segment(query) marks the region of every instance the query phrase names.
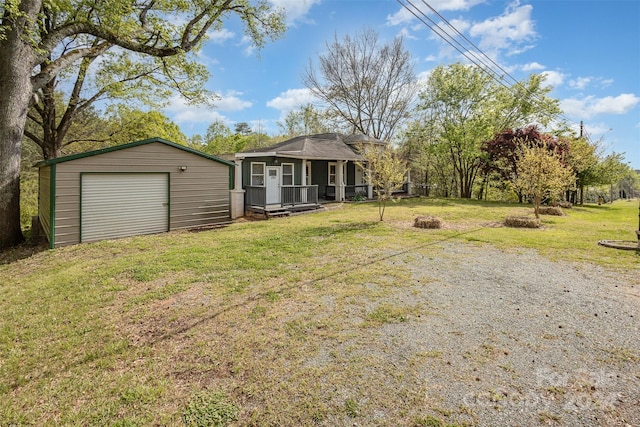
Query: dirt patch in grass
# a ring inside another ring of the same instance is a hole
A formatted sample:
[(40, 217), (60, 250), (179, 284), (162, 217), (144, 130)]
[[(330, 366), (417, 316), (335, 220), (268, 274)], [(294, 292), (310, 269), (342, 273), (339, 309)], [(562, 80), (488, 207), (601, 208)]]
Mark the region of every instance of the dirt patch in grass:
[(13, 262), (33, 256), (35, 254), (48, 250), (48, 243), (40, 241), (34, 243), (30, 242), (26, 242), (19, 245), (13, 248), (8, 249), (0, 252), (0, 265), (13, 263)]

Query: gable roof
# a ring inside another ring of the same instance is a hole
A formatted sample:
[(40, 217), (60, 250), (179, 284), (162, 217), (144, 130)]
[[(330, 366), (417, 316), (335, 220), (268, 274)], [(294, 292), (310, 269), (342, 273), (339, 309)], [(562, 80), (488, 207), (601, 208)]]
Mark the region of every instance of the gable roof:
[(147, 139), (133, 142), (105, 148), (56, 158), (42, 161), (34, 165), (34, 167), (41, 167), (88, 157), (125, 149), (153, 143), (159, 143), (167, 145), (210, 160), (218, 162), (231, 167), (231, 166), (235, 167), (235, 163), (221, 159), (191, 148), (157, 137)]
[(353, 135), (345, 136), (338, 133), (326, 133), (321, 134), (298, 136), (271, 146), (250, 150), (236, 154), (236, 157), (276, 156), (301, 159), (324, 160), (348, 160), (355, 161), (362, 160), (362, 156), (354, 150), (353, 145), (360, 143), (367, 143), (384, 144), (382, 141), (362, 135)]

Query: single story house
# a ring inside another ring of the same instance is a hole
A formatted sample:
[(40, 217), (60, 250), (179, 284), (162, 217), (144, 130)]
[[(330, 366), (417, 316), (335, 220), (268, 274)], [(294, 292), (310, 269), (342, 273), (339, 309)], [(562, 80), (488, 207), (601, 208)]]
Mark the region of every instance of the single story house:
[(262, 212), (280, 209), (299, 210), (317, 207), (320, 200), (331, 200), (342, 201), (356, 197), (373, 198), (373, 189), (365, 179), (365, 171), (358, 165), (363, 159), (356, 148), (368, 145), (384, 146), (385, 142), (362, 135), (342, 135), (338, 133), (326, 133), (322, 134), (299, 136), (268, 147), (251, 150), (235, 154), (236, 170), (235, 186), (236, 190), (238, 198), (244, 197), (245, 211)]
[(230, 191), (233, 187), (233, 163), (160, 138), (153, 138), (117, 146), (48, 160), (36, 164), (39, 170), (38, 220), (51, 248), (87, 242), (183, 229), (221, 225), (231, 222)]

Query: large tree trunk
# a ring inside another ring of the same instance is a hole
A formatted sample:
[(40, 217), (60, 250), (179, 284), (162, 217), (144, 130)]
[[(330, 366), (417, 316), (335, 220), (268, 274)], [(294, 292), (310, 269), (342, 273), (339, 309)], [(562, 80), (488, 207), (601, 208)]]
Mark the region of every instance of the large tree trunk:
[(26, 19), (20, 19), (6, 34), (6, 38), (0, 42), (0, 249), (13, 246), (24, 240), (21, 230), (20, 217), (20, 177), (21, 145), (26, 118), (32, 92), (32, 87), (30, 79), (32, 70), (32, 52), (25, 32)]

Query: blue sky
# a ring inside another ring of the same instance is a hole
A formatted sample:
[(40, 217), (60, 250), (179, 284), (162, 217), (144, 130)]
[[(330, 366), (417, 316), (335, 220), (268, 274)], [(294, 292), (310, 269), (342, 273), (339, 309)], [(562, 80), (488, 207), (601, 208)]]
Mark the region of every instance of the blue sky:
[[(487, 0), (433, 0), (427, 2), (463, 34), (519, 81), (533, 73), (544, 73), (553, 89), (551, 96), (560, 100), (565, 115), (576, 129), (581, 119), (591, 140), (602, 140), (607, 151), (625, 152), (626, 159), (635, 169), (640, 169), (640, 0), (541, 0), (508, 2)], [(259, 52), (247, 43), (238, 22), (228, 21), (222, 31), (214, 32), (198, 57), (212, 73), (207, 88), (221, 96), (214, 108), (196, 108), (175, 97), (165, 111), (187, 135), (204, 134), (208, 125), (215, 120), (222, 120), (232, 129), (237, 122), (248, 122), (254, 130), (273, 135), (278, 133), (277, 123), (290, 111), (313, 100), (300, 78), (311, 60), (315, 60), (334, 36), (355, 35), (366, 27), (376, 30), (384, 42), (401, 35), (414, 60), (416, 74), (424, 77), (436, 66), (465, 60), (395, 0), (269, 0), (286, 11), (288, 28), (283, 38), (269, 43)], [(427, 10), (421, 0), (403, 0), (404, 5), (410, 3)]]

